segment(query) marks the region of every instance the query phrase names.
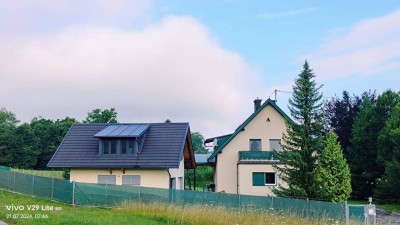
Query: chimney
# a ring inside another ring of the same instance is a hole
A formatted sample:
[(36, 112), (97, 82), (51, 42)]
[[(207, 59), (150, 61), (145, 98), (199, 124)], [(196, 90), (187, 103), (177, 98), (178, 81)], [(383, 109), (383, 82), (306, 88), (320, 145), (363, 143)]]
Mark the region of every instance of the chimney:
[(254, 112), (255, 112), (260, 108), (262, 100), (257, 97), (254, 101)]

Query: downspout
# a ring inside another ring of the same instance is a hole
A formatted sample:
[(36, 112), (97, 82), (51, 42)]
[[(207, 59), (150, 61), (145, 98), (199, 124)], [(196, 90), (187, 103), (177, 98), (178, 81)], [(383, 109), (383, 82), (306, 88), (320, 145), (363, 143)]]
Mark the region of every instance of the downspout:
[(239, 172), (238, 168), (239, 166), (239, 162), (237, 162), (237, 169), (236, 167), (237, 171), (237, 178), (236, 176), (237, 180), (237, 194), (239, 194)]
[(167, 169), (167, 170), (169, 177), (169, 189), (172, 189), (171, 180), (171, 175), (169, 169)]

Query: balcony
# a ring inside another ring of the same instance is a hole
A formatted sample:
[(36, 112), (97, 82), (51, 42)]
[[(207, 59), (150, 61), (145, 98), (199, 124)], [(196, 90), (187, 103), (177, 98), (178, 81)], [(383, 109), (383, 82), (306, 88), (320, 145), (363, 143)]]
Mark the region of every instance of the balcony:
[(273, 157), (273, 152), (271, 151), (239, 151), (239, 161), (275, 161)]

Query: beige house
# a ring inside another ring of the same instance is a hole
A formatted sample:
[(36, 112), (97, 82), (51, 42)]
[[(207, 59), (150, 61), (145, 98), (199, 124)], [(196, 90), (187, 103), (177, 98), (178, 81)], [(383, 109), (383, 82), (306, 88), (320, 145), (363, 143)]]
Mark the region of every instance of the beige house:
[(149, 187), (163, 188), (184, 189), (184, 169), (194, 169), (196, 166), (192, 144), (189, 125), (188, 123), (151, 123), (147, 124), (74, 124), (69, 131), (49, 162), (47, 167), (56, 168), (68, 168), (70, 171), (70, 180), (77, 182), (106, 184), (123, 185), (131, 185)]
[(213, 143), (214, 153), (207, 159), (210, 161), (215, 161), (215, 171), (214, 175), (215, 191), (220, 192), (265, 196), (273, 195), (271, 188), (277, 186), (278, 184), (285, 185), (282, 181), (277, 173), (272, 166), (272, 164), (279, 164), (279, 161), (273, 159), (273, 149), (279, 151), (281, 147), (280, 144), (283, 132), (286, 132), (286, 121), (290, 119), (276, 104), (273, 100), (269, 99), (261, 105), (261, 99), (254, 100), (254, 113), (231, 134), (207, 139), (205, 143)]

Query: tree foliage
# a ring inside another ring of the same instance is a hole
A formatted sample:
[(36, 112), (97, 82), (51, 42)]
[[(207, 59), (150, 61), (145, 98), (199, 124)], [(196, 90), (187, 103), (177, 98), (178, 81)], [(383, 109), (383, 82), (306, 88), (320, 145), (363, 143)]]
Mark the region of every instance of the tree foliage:
[(390, 115), (395, 107), (400, 104), (400, 99), (398, 94), (390, 90), (388, 90), (378, 96), (376, 104), (373, 104), (369, 99), (365, 98), (360, 106), (360, 110), (356, 117), (352, 130), (351, 146), (349, 148), (349, 160), (352, 177), (353, 197), (363, 199), (372, 196), (376, 186), (377, 182), (382, 176), (384, 172), (385, 156), (378, 153), (383, 145), (383, 140), (380, 146), (378, 144), (378, 139)]
[(384, 163), (384, 176), (379, 180), (377, 184), (377, 188), (374, 194), (375, 198), (388, 201), (400, 201), (400, 135), (400, 104), (393, 109), (393, 110), (388, 120), (386, 121), (384, 129), (381, 132), (378, 138), (378, 163)]
[(71, 125), (78, 122), (76, 119), (67, 117), (64, 119), (55, 121), (38, 117), (32, 119), (29, 123), (25, 123), (18, 125), (18, 121), (13, 113), (2, 108), (0, 111), (0, 165), (19, 168), (30, 169), (45, 169), (49, 160), (60, 143)]
[(282, 151), (275, 152), (276, 158), (282, 162), (283, 166), (274, 165), (274, 167), (280, 174), (283, 180), (287, 183), (288, 187), (279, 186), (272, 191), (279, 196), (296, 197), (306, 197), (313, 198), (317, 197), (313, 187), (315, 168), (318, 152), (322, 147), (322, 143), (323, 137), (322, 133), (324, 126), (322, 108), (322, 94), (319, 92), (321, 87), (317, 85), (314, 80), (315, 76), (306, 61), (303, 66), (303, 70), (295, 81), (293, 89), (293, 95), (289, 102), (289, 109), (294, 122), (287, 122), (287, 134), (284, 134), (282, 140)]
[(350, 195), (351, 191), (351, 179), (350, 170), (345, 158), (344, 158), (341, 147), (337, 140), (338, 136), (334, 132), (330, 131), (327, 136), (325, 142), (325, 146), (323, 151), (321, 155), (319, 156), (315, 173), (315, 187), (317, 198), (336, 202), (342, 202), (348, 199)]
[(0, 108), (0, 165), (4, 165), (6, 166), (13, 162), (14, 158), (14, 149), (13, 149), (16, 143), (15, 136), (15, 134), (18, 122), (19, 122), (16, 117), (12, 112), (8, 111), (4, 108)]
[(361, 94), (361, 96), (357, 96), (355, 95), (351, 96), (347, 91), (343, 91), (342, 98), (336, 97), (330, 100), (325, 102), (325, 108), (324, 106), (325, 114), (325, 119), (328, 125), (329, 125), (328, 130), (332, 129), (338, 136), (338, 139), (343, 149), (343, 153), (348, 160), (348, 148), (350, 145), (350, 140), (352, 137), (352, 126), (354, 122), (356, 116), (359, 111), (359, 108), (363, 98), (368, 98), (372, 103), (376, 102), (376, 91), (366, 91)]
[(351, 146), (349, 149), (349, 161), (352, 177), (352, 185), (353, 191), (352, 196), (356, 198), (363, 199), (367, 198), (371, 196), (375, 187), (375, 181), (379, 174), (376, 167), (376, 162), (375, 160), (377, 156), (376, 141), (376, 131), (372, 132), (376, 127), (375, 105), (372, 104), (369, 99), (364, 99), (360, 106), (360, 110), (355, 119), (352, 130)]
[(198, 154), (204, 153), (202, 154), (207, 153), (207, 149), (205, 148), (203, 144), (204, 142), (204, 136), (199, 132), (193, 132), (192, 131), (191, 136), (194, 152), (196, 153), (200, 153)]
[(115, 108), (107, 109), (102, 110), (97, 108), (88, 113), (86, 120), (82, 121), (85, 123), (118, 123), (117, 118), (117, 113), (115, 110)]

